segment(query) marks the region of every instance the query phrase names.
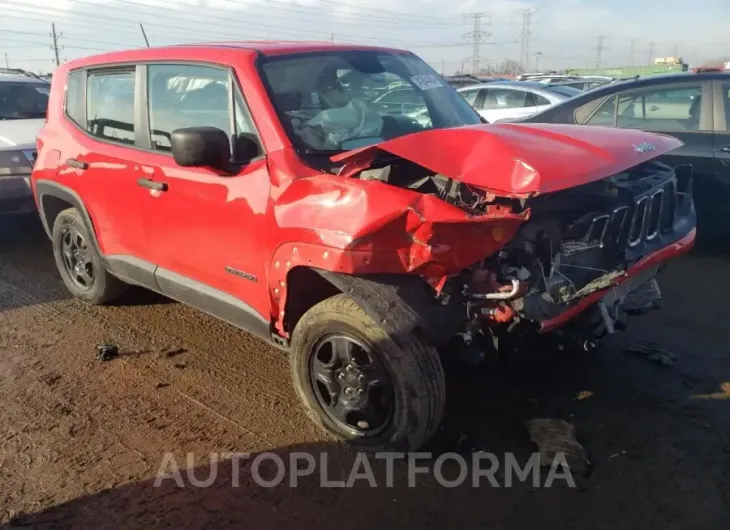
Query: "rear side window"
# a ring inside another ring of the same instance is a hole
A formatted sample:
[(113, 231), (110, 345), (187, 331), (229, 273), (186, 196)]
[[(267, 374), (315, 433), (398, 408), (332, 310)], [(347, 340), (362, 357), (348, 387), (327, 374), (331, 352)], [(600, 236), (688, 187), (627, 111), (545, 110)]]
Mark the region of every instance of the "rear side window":
[(666, 131), (693, 131), (700, 130), (701, 85), (666, 88), (662, 87), (648, 90), (626, 92), (618, 96), (618, 127)]
[(120, 71), (120, 70), (105, 72), (89, 72), (87, 82), (87, 129), (90, 134), (99, 138), (132, 145), (135, 139), (134, 120), (134, 108), (135, 74), (134, 69)]
[(78, 124), (82, 124), (83, 120), (84, 104), (82, 91), (83, 89), (83, 71), (77, 70), (69, 73), (67, 81), (65, 105), (66, 113), (71, 120)]

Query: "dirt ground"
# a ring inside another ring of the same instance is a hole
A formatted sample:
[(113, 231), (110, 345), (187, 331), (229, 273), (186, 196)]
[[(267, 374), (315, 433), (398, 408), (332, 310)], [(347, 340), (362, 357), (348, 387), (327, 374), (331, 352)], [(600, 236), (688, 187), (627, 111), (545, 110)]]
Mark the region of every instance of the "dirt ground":
[[(286, 357), (243, 332), (184, 306), (140, 290), (130, 291), (118, 306), (91, 308), (69, 298), (58, 277), (45, 235), (36, 221), (3, 220), (0, 238), (0, 527), (5, 528), (306, 528), (402, 528), (729, 529), (730, 525), (730, 368), (728, 281), (730, 258), (706, 256), (699, 252), (678, 261), (661, 274), (665, 298), (663, 310), (633, 321), (627, 333), (614, 339), (605, 351), (579, 358), (545, 358), (475, 369), (449, 364), (447, 417), (430, 450), (435, 452), (477, 447), (498, 455), (507, 451), (526, 459), (533, 450), (523, 422), (536, 417), (561, 418), (573, 423), (593, 465), (576, 480), (578, 487), (535, 488), (531, 483), (505, 488), (442, 487), (427, 477), (409, 489), (398, 466), (394, 487), (371, 488), (361, 480), (352, 489), (319, 488), (314, 477), (304, 478), (298, 487), (263, 488), (242, 477), (239, 487), (231, 487), (231, 466), (220, 465), (216, 481), (208, 488), (177, 487), (172, 480), (152, 487), (165, 453), (171, 453), (182, 467), (196, 467), (202, 478), (210, 466), (205, 459), (212, 452), (275, 452), (285, 457), (293, 451), (328, 454), (336, 469), (350, 469), (353, 455), (325, 438), (303, 413), (291, 387)], [(657, 341), (677, 355), (676, 363), (666, 367), (622, 350), (625, 343), (638, 339)], [(106, 363), (98, 362), (95, 347), (106, 340), (120, 345), (121, 357)], [(189, 451), (201, 459), (186, 464)]]

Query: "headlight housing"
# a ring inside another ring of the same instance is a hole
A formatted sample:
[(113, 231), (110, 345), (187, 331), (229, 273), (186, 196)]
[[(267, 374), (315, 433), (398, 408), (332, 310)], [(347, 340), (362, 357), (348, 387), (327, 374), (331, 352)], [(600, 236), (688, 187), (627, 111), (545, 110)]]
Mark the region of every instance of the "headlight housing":
[(34, 150), (25, 151), (21, 150), (0, 150), (0, 177), (10, 175), (30, 175), (33, 166), (34, 156)]

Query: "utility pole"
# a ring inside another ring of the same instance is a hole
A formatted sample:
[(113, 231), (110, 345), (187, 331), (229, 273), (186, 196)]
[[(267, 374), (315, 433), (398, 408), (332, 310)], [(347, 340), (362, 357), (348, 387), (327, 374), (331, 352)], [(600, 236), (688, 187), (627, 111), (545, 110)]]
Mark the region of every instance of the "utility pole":
[(52, 23), (52, 48), (54, 52), (55, 56), (55, 60), (56, 66), (60, 65), (59, 49), (58, 44), (58, 37), (61, 35), (57, 35), (55, 27), (55, 23)]
[(636, 41), (637, 40), (633, 39), (630, 41), (629, 54), (629, 66), (634, 66), (635, 56)]
[(527, 9), (523, 14), (523, 21), (521, 35), (520, 62), (526, 70), (529, 66), (529, 44), (531, 33), (530, 29), (531, 17), (534, 12), (535, 11)]
[(600, 68), (602, 60), (602, 53), (604, 49), (604, 44), (605, 36), (601, 34), (598, 38), (598, 42), (596, 48), (596, 68)]
[(10, 68), (9, 62), (8, 55), (7, 53), (4, 53), (6, 68)]
[(678, 43), (675, 43), (673, 46), (673, 50), (672, 55), (675, 57), (679, 57), (679, 47)]
[(147, 35), (146, 34), (145, 30), (142, 23), (140, 23), (139, 26), (144, 40), (146, 45), (146, 47), (150, 47)]
[(335, 42), (335, 34), (333, 33), (331, 33), (331, 42)]
[(649, 43), (648, 54), (648, 64), (653, 64), (654, 60), (654, 54), (655, 44), (656, 43), (653, 42)]
[(441, 73), (442, 77), (445, 76), (445, 61), (446, 60), (442, 59), (441, 64)]
[(538, 72), (539, 72), (538, 64), (539, 58), (542, 54), (542, 52), (537, 52), (533, 55), (535, 55), (535, 71)]
[(481, 30), (482, 19), (487, 17), (487, 23), (490, 23), (491, 19), (491, 15), (487, 13), (473, 13), (467, 17), (473, 19), (473, 31), (464, 36), (472, 45), (472, 55), (471, 60), (473, 72), (477, 76), (479, 73), (482, 60), (480, 53), (481, 49), (481, 45), (484, 39), (491, 36), (491, 34)]

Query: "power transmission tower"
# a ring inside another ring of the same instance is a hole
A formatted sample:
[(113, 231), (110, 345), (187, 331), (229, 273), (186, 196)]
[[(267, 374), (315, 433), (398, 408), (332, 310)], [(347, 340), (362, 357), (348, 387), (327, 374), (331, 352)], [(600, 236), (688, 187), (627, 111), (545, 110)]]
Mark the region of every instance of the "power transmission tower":
[(648, 54), (648, 64), (652, 64), (654, 59), (654, 52), (655, 44), (656, 43), (653, 42), (649, 43)]
[(59, 49), (58, 42), (58, 38), (62, 35), (56, 33), (55, 24), (56, 23), (52, 23), (52, 35), (51, 33), (52, 41), (52, 48), (54, 52), (56, 66), (60, 65)]
[(602, 57), (602, 53), (604, 49), (604, 45), (603, 45), (605, 38), (605, 36), (601, 35), (599, 36), (598, 37), (598, 42), (596, 48), (596, 68), (600, 68), (601, 66)]
[(629, 66), (634, 66), (635, 56), (636, 44), (636, 40), (632, 39), (630, 43), (629, 54)]
[(472, 63), (473, 73), (477, 75), (479, 74), (482, 58), (480, 54), (481, 49), (481, 45), (484, 41), (484, 39), (491, 36), (491, 34), (481, 30), (483, 17), (487, 19), (487, 24), (491, 24), (491, 14), (485, 13), (473, 13), (467, 17), (473, 20), (473, 31), (464, 35), (468, 42), (472, 44), (472, 56), (470, 62)]
[(526, 10), (523, 14), (523, 21), (521, 35), (520, 64), (521, 63), (524, 69), (528, 69), (530, 53), (529, 52), (529, 44), (531, 33), (530, 29), (531, 19), (534, 10)]

